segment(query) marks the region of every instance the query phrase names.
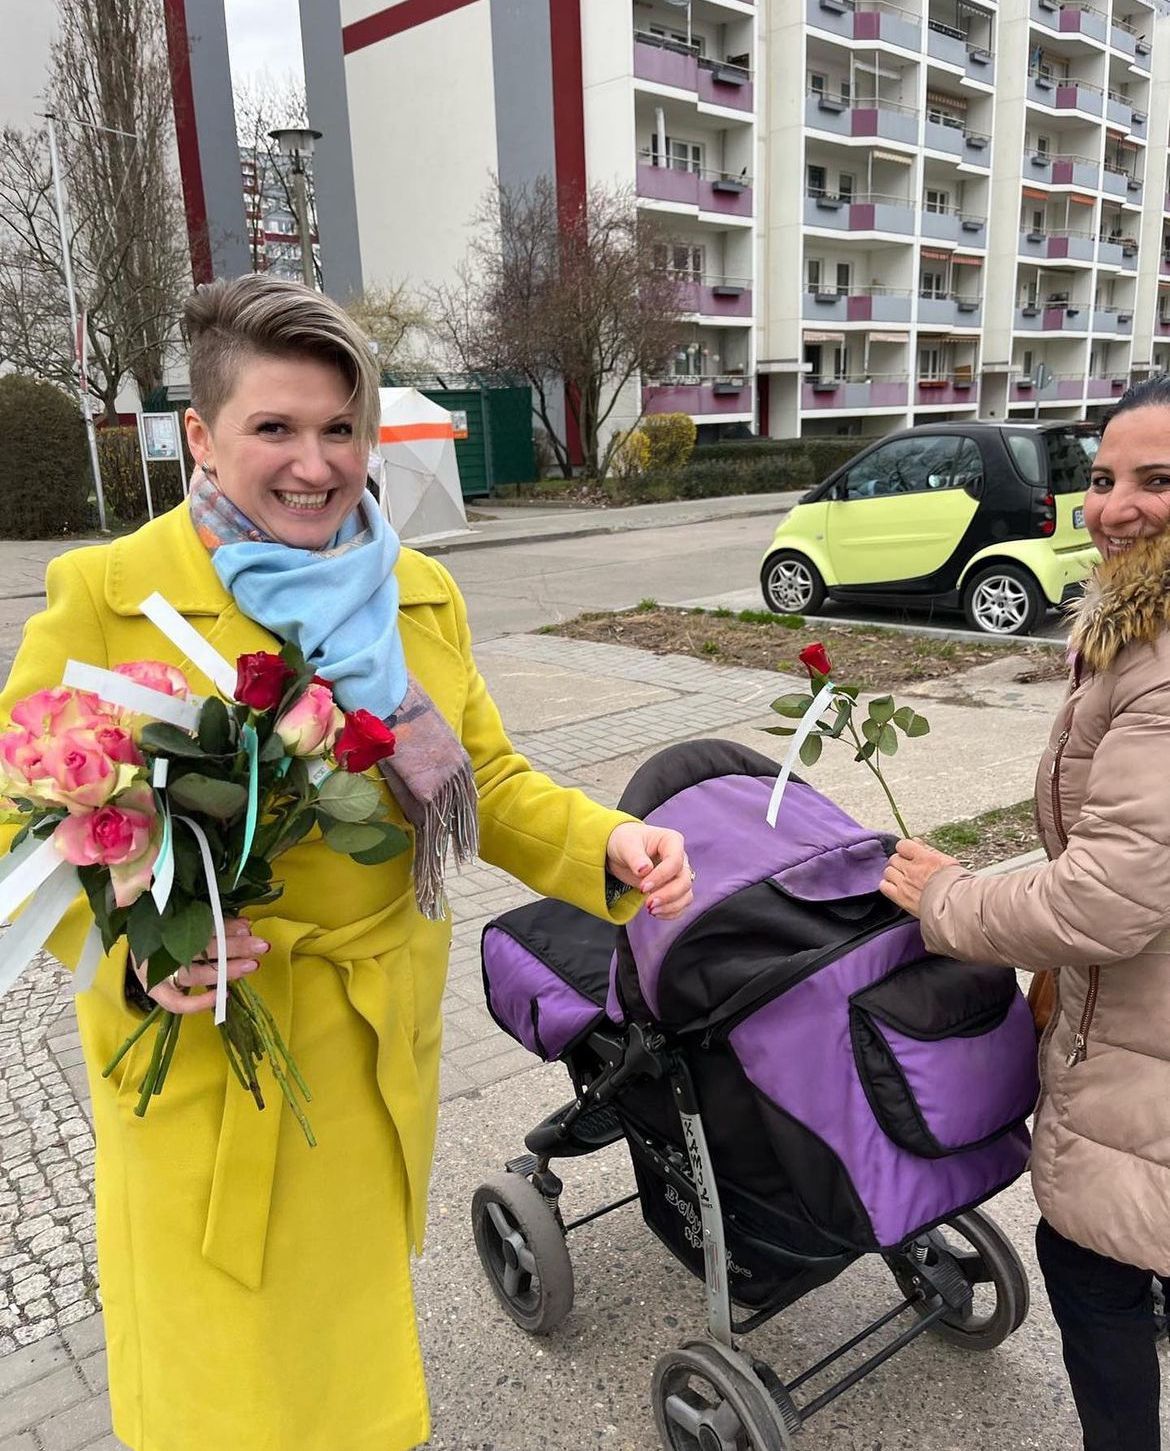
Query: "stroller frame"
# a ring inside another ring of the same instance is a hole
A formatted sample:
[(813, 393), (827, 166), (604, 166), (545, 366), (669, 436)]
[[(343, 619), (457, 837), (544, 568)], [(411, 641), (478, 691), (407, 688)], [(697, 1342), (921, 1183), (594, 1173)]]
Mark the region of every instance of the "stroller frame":
[[(689, 1165), (689, 1175), (644, 1135), (640, 1147), (662, 1178), (699, 1203), (709, 1340), (690, 1343), (661, 1357), (653, 1379), (654, 1412), (664, 1447), (703, 1451), (784, 1451), (804, 1423), (928, 1330), (969, 1348), (988, 1349), (1016, 1329), (1027, 1313), (1027, 1280), (1017, 1255), (990, 1219), (974, 1210), (945, 1220), (976, 1247), (976, 1254), (957, 1253), (936, 1230), (924, 1231), (898, 1250), (882, 1252), (902, 1292), (901, 1300), (841, 1345), (785, 1383), (767, 1364), (742, 1352), (734, 1341), (770, 1320), (794, 1298), (779, 1296), (739, 1322), (733, 1316), (723, 1212), (702, 1116), (685, 1055), (660, 1032), (632, 1023), (621, 1035), (594, 1028), (583, 1042), (604, 1066), (587, 1082), (568, 1060), (576, 1097), (526, 1134), (527, 1153), (506, 1163), (507, 1173), (480, 1187), (473, 1202), (473, 1224), (480, 1256), (498, 1299), (524, 1329), (550, 1331), (572, 1304), (571, 1265), (561, 1242), (569, 1293), (553, 1322), (537, 1324), (517, 1314), (513, 1298), (523, 1254), (503, 1255), (511, 1269), (501, 1278), (487, 1239), (501, 1221), (520, 1230), (540, 1280), (556, 1278), (560, 1267), (547, 1252), (541, 1265), (540, 1233), (523, 1234), (532, 1206), (541, 1202), (562, 1236), (642, 1197), (636, 1191), (565, 1224), (558, 1206), (563, 1184), (551, 1168), (553, 1158), (582, 1156), (627, 1136), (631, 1128), (610, 1107), (626, 1083), (641, 1077), (667, 1079)], [(915, 1320), (799, 1407), (792, 1395), (909, 1310), (915, 1311)], [(994, 1332), (964, 1334), (963, 1324), (972, 1314), (974, 1284), (993, 1283), (1005, 1312)], [(689, 1389), (695, 1377), (714, 1389), (714, 1401)], [(832, 1278), (861, 1252), (842, 1255), (822, 1284)], [(796, 1262), (816, 1264), (795, 1252), (784, 1251)]]

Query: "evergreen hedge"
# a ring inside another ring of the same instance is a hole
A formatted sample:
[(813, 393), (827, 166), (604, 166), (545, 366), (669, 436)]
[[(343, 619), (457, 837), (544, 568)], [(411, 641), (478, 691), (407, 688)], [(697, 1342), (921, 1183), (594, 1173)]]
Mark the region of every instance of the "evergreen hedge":
[(44, 539), (84, 532), (95, 522), (89, 504), (91, 481), (85, 430), (76, 401), (57, 386), (18, 374), (0, 376), (0, 537), (14, 539)]

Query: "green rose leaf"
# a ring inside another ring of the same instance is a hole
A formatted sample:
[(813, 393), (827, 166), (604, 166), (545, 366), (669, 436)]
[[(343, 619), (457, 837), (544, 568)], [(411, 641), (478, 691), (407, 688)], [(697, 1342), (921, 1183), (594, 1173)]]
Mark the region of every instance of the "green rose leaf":
[(814, 766), (819, 759), (822, 751), (823, 741), (819, 735), (813, 734), (806, 738), (800, 748), (799, 754), (801, 762), (808, 767)]
[(904, 706), (897, 709), (892, 716), (892, 722), (895, 726), (904, 731), (906, 730), (915, 713), (911, 707)]
[(190, 772), (180, 777), (166, 788), (172, 804), (185, 810), (201, 812), (219, 821), (229, 821), (245, 810), (248, 798), (247, 788), (240, 783), (220, 780), (197, 772)]
[(828, 732), (829, 736), (834, 739), (839, 739), (843, 732), (852, 712), (852, 701), (837, 701), (836, 706), (836, 717)]
[(857, 685), (839, 685), (835, 687), (837, 694), (846, 696), (852, 701), (856, 702), (861, 688)]
[(323, 781), (317, 792), (317, 804), (322, 814), (337, 821), (356, 823), (367, 821), (378, 809), (381, 802), (381, 796), (376, 783), (362, 775), (335, 771)]
[(283, 741), (274, 731), (265, 741), (260, 750), (258, 759), (261, 763), (270, 764), (279, 761), (285, 757), (286, 751)]
[(885, 724), (881, 729), (877, 742), (878, 749), (881, 753), (892, 756), (898, 751), (898, 739), (897, 732), (891, 724)]
[(207, 698), (200, 712), (198, 727), (198, 743), (202, 751), (211, 755), (226, 755), (232, 750), (232, 730), (230, 718), (224, 702), (217, 697), (213, 696)]
[(869, 717), (861, 722), (861, 732), (866, 741), (875, 747), (883, 729), (883, 725)]
[(407, 850), (410, 845), (410, 839), (405, 832), (393, 824), (387, 823), (382, 826), (383, 840), (378, 846), (367, 851), (353, 853), (353, 859), (362, 865), (377, 865), (394, 857)]
[(149, 989), (153, 989), (172, 975), (182, 964), (172, 957), (161, 945), (151, 954), (147, 969), (147, 981)]
[(336, 852), (347, 855), (360, 851), (371, 851), (381, 845), (383, 838), (383, 828), (377, 825), (366, 823), (353, 823), (342, 821), (327, 827), (324, 832), (324, 839), (327, 845)]
[(140, 738), (143, 749), (148, 753), (177, 757), (199, 759), (206, 753), (193, 735), (171, 724), (160, 722), (152, 722), (143, 727)]
[(914, 738), (924, 736), (930, 732), (930, 726), (928, 720), (924, 716), (914, 713), (910, 722), (905, 729), (907, 737)]
[(186, 900), (167, 912), (162, 921), (162, 943), (167, 952), (179, 963), (189, 963), (209, 946), (214, 930), (214, 920), (209, 904), (199, 900)]
[(137, 962), (141, 963), (154, 956), (163, 944), (163, 925), (153, 898), (149, 893), (145, 893), (133, 904), (127, 920), (127, 934), (131, 951)]
[(884, 724), (892, 719), (895, 713), (895, 704), (892, 696), (887, 695), (873, 699), (870, 703), (868, 709), (869, 718), (880, 724)]
[(771, 734), (782, 737), (793, 736), (796, 732), (797, 727), (780, 726), (778, 727), (766, 727), (762, 728), (765, 733)]
[(777, 713), (789, 718), (799, 718), (804, 715), (812, 703), (813, 697), (810, 693), (786, 694), (771, 703), (771, 709)]
[(860, 750), (855, 757), (855, 761), (862, 762), (868, 761), (873, 755), (877, 749), (876, 742), (867, 742)]

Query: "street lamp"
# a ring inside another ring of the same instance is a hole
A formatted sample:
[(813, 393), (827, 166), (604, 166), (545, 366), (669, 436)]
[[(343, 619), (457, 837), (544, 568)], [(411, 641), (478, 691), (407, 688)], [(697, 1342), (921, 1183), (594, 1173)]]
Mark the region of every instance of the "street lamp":
[(312, 155), (315, 141), (322, 137), (322, 132), (307, 127), (297, 128), (275, 128), (267, 134), (276, 142), (281, 153), (291, 157), (295, 204), (301, 251), (302, 275), (305, 285), (313, 288), (316, 284), (312, 244), (309, 222), (305, 159)]

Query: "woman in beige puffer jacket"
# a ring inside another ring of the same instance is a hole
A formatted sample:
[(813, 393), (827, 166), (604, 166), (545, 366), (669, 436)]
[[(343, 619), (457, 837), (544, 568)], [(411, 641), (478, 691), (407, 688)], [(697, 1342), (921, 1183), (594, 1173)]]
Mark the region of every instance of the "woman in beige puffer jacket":
[(1084, 1432), (1085, 1451), (1158, 1451), (1159, 1388), (1151, 1273), (1170, 1277), (1170, 379), (1158, 377), (1135, 386), (1119, 403), (1105, 428), (1086, 501), (1086, 524), (1103, 557), (1072, 622), (1072, 685), (1040, 764), (1035, 805), (1048, 863), (999, 877), (976, 876), (919, 842), (901, 842), (882, 886), (887, 895), (920, 917), (927, 948), (962, 959), (1054, 970), (1058, 1002), (1040, 1046), (1042, 1091), (1036, 1124), (1031, 1176), (1042, 1215), (1036, 1244)]

